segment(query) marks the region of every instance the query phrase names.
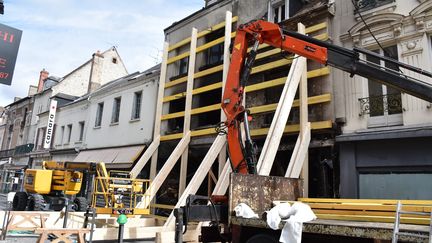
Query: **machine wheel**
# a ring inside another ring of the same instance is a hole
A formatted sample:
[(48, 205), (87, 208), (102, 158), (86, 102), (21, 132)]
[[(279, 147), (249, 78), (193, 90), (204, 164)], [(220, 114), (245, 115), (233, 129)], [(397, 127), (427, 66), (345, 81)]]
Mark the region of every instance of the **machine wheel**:
[(246, 243), (278, 243), (279, 241), (274, 237), (270, 235), (266, 234), (258, 234), (253, 236), (246, 241)]
[(16, 192), (15, 197), (14, 195), (12, 206), (14, 211), (23, 211), (25, 210), (27, 206), (28, 196), (26, 192)]
[(43, 211), (45, 208), (45, 201), (42, 195), (38, 194), (32, 194), (29, 199), (28, 206), (29, 211)]
[(88, 207), (88, 203), (86, 198), (84, 197), (76, 197), (74, 200), (74, 210), (78, 212), (84, 212), (86, 211)]

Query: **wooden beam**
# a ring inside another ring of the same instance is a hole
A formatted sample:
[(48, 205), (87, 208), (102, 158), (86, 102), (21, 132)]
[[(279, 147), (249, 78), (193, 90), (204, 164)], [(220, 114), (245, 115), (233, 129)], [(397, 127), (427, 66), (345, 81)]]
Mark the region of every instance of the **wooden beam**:
[[(229, 11), (227, 11), (225, 16), (226, 20), (225, 32), (224, 49), (223, 60), (222, 83), (221, 101), (222, 101), (225, 89), (225, 87), (228, 75), (230, 63), (230, 53), (231, 55), (230, 48), (232, 36), (230, 34), (232, 30), (232, 22), (230, 21), (232, 18), (232, 13)], [(218, 161), (218, 176), (222, 173), (225, 163), (227, 159), (226, 144), (222, 147), (220, 154), (219, 152)], [(221, 122), (226, 120), (226, 116), (223, 110), (221, 108), (220, 115)]]
[[(298, 139), (301, 139), (300, 147), (298, 151), (295, 155), (294, 161), (292, 155), (291, 160), (292, 162), (296, 161), (288, 177), (295, 178), (299, 178), (303, 179), (303, 184), (304, 196), (308, 198), (309, 184), (309, 178), (308, 173), (309, 169), (308, 160), (308, 150), (311, 138), (310, 124), (308, 121), (308, 96), (307, 71), (305, 67), (302, 75), (299, 86), (299, 100), (300, 128), (299, 135)], [(305, 35), (305, 27), (302, 23), (298, 23), (298, 32)]]
[[(381, 222), (394, 223), (394, 216), (392, 217), (378, 216), (356, 215), (348, 215), (328, 214), (316, 214), (316, 216), (320, 219), (344, 220), (347, 221), (360, 221), (377, 222)], [(401, 218), (401, 223), (406, 224), (427, 225), (431, 224), (430, 223), (430, 218)]]
[[(196, 49), (196, 53), (199, 53), (204, 51), (214, 46), (224, 42), (225, 38), (226, 37), (221, 37), (217, 39), (200, 46), (199, 45)], [(182, 59), (188, 56), (189, 56), (189, 51), (187, 51), (179, 55), (172, 57), (169, 59), (168, 60), (168, 64), (174, 63), (174, 62)], [(229, 33), (229, 37), (233, 38), (236, 34), (236, 32), (231, 32), (233, 33)]]
[(280, 143), (284, 130), (286, 124), (288, 119), (301, 77), (304, 69), (306, 69), (306, 58), (295, 55), (296, 57), (293, 62), (289, 71), (286, 82), (271, 124), (257, 164), (257, 170), (260, 175), (269, 175)]
[[(198, 38), (204, 37), (206, 35), (212, 32), (222, 28), (225, 27), (225, 22), (221, 22), (205, 30), (199, 32), (197, 35)], [(185, 39), (170, 46), (168, 50), (170, 52), (173, 50), (178, 48), (187, 44), (191, 41), (191, 39), (190, 37)], [(237, 21), (238, 20), (238, 16), (236, 16), (232, 18), (232, 21), (233, 23)]]
[[(311, 125), (311, 130), (331, 129), (333, 124), (331, 120), (326, 120), (328, 121), (322, 121), (312, 122)], [(209, 129), (205, 129), (195, 130), (191, 132), (192, 137), (204, 136), (209, 135), (215, 135), (216, 133), (215, 129), (213, 128), (207, 128)], [(251, 136), (260, 136), (267, 135), (269, 130), (268, 128), (263, 128), (259, 129), (255, 129), (251, 130)], [(182, 133), (177, 133), (175, 134), (161, 136), (161, 141), (165, 141), (174, 140), (182, 138)], [(284, 130), (284, 133), (294, 133), (299, 131), (299, 124), (295, 124), (293, 125), (287, 125)]]
[(167, 160), (163, 165), (163, 166), (154, 178), (150, 184), (148, 189), (149, 195), (148, 197), (143, 197), (143, 200), (137, 204), (136, 208), (148, 208), (149, 204), (154, 198), (157, 192), (160, 188), (167, 177), (176, 163), (187, 147), (190, 141), (191, 135), (190, 131), (185, 134), (182, 134), (182, 138), (173, 151)]
[(307, 203), (335, 203), (356, 204), (368, 204), (389, 205), (396, 205), (399, 200), (403, 205), (420, 205), (431, 206), (432, 204), (432, 200), (407, 200), (385, 199), (346, 199), (324, 198), (298, 198), (298, 202), (299, 201)]
[[(276, 110), (278, 103), (274, 103), (272, 104), (257, 106), (248, 108), (250, 112), (251, 115), (256, 114), (268, 112), (272, 112), (272, 111)], [(324, 95), (313, 96), (308, 98), (308, 104), (310, 105), (319, 104), (332, 101), (331, 100), (331, 94), (322, 94)], [(297, 98), (293, 103), (292, 107), (299, 107), (299, 101)]]
[[(158, 96), (156, 106), (154, 129), (153, 136), (153, 140), (158, 139), (160, 140), (160, 133), (161, 119), (163, 103), (164, 89), (165, 84), (166, 80), (167, 67), (168, 47), (169, 46), (168, 42), (165, 42), (164, 45), (162, 61), (161, 66), (161, 70), (160, 74), (159, 83)], [(156, 176), (157, 160), (158, 154), (158, 150), (156, 149), (152, 154), (152, 156), (150, 168), (150, 179), (152, 179)]]
[[(185, 205), (187, 197), (191, 194), (195, 194), (199, 188), (202, 183), (208, 172), (211, 168), (218, 155), (226, 141), (226, 136), (217, 136), (209, 150), (200, 165), (190, 182), (177, 203), (175, 208), (178, 208)], [(164, 230), (167, 231), (174, 230), (175, 219), (172, 211), (170, 215), (164, 226)]]
[[(188, 76), (186, 90), (185, 113), (184, 119), (183, 134), (190, 132), (190, 126), (192, 103), (192, 94), (194, 82), (195, 63), (196, 57), (197, 33), (197, 29), (192, 27), (191, 40), (189, 61), (188, 72)], [(179, 197), (183, 192), (186, 186), (187, 170), (188, 155), (189, 149), (187, 145), (181, 157), (180, 171), (179, 180)]]
[(253, 67), (251, 71), (251, 74), (255, 74), (258, 73), (272, 69), (280, 67), (285, 66), (292, 63), (292, 60), (290, 59), (282, 59), (280, 60), (274, 61), (272, 62), (257, 66)]
[(300, 134), (297, 140), (296, 145), (293, 152), (293, 156), (291, 158), (288, 168), (286, 172), (285, 177), (292, 178), (299, 178), (303, 165), (308, 154), (308, 149), (311, 138), (310, 123), (307, 123), (307, 125), (304, 125), (304, 129)]
[(145, 166), (151, 157), (157, 149), (160, 143), (160, 135), (157, 136), (157, 137), (153, 139), (152, 143), (148, 146), (144, 153), (137, 162), (134, 166), (130, 171), (130, 177), (131, 179), (135, 179), (139, 174), (141, 171)]
[(321, 30), (327, 28), (327, 22), (323, 22), (318, 24), (317, 24), (306, 28), (305, 31), (306, 35), (307, 34)]
[[(194, 78), (199, 78), (215, 73), (223, 70), (223, 65), (220, 65), (195, 73)], [(187, 77), (183, 77), (170, 82), (169, 82), (165, 84), (165, 88), (167, 88), (183, 83), (187, 81)]]

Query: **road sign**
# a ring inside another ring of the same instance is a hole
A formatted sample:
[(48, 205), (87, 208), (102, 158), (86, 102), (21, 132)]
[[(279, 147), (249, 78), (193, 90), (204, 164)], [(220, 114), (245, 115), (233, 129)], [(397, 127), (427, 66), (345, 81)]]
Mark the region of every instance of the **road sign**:
[(11, 85), (13, 74), (17, 56), (21, 38), (22, 34), (22, 31), (0, 23), (0, 83), (2, 84)]

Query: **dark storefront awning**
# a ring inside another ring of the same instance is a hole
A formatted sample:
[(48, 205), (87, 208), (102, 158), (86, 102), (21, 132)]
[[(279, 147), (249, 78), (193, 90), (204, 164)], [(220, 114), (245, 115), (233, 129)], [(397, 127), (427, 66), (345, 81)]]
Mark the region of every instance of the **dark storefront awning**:
[(140, 145), (138, 146), (131, 146), (125, 147), (111, 148), (88, 150), (79, 152), (78, 156), (74, 160), (74, 162), (104, 162), (107, 168), (111, 169), (118, 168), (130, 168), (132, 165), (139, 157), (142, 153), (146, 145)]

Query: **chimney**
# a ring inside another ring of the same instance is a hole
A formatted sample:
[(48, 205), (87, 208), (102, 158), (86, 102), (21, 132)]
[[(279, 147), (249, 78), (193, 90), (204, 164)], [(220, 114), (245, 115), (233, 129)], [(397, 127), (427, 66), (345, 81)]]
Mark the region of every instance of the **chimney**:
[(49, 72), (44, 69), (40, 72), (40, 75), (37, 89), (37, 93), (38, 93), (42, 91), (43, 91), (43, 89), (44, 81), (48, 78)]
[(38, 90), (38, 87), (33, 85), (30, 85), (29, 87), (28, 96), (32, 96), (36, 94)]
[(99, 49), (97, 52), (93, 54), (91, 66), (89, 81), (88, 89), (88, 93), (90, 93), (94, 91), (100, 87), (101, 85), (102, 79), (101, 81), (102, 75), (103, 62), (104, 56), (100, 53)]

